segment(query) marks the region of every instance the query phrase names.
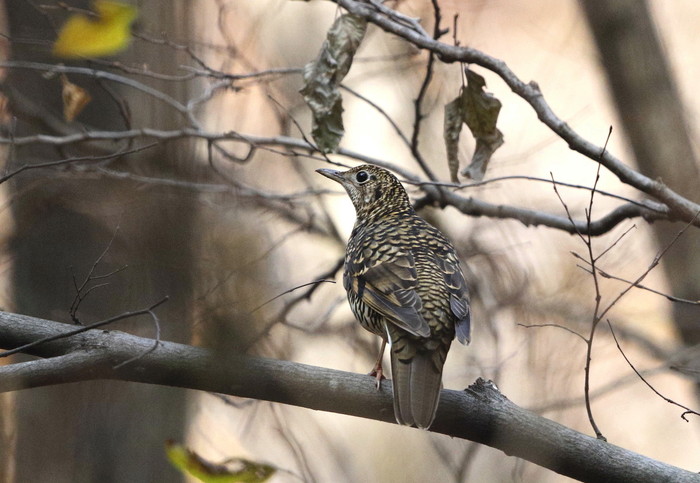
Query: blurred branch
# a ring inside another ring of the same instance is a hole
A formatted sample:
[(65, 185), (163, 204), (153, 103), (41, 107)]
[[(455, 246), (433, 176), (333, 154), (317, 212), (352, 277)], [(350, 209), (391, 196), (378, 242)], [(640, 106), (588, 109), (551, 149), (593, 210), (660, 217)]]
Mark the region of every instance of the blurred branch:
[[(527, 226), (545, 226), (565, 231), (569, 233), (590, 233), (594, 237), (608, 232), (623, 220), (640, 217), (648, 221), (671, 218), (669, 211), (662, 211), (660, 206), (652, 208), (636, 203), (623, 204), (598, 220), (593, 220), (589, 223), (585, 220), (574, 220), (574, 224), (566, 217), (520, 207), (490, 203), (445, 190), (439, 191), (439, 187), (434, 184), (426, 184), (409, 172), (385, 161), (340, 147), (337, 154), (362, 162), (374, 164), (392, 169), (411, 182), (419, 182), (426, 196), (417, 202), (417, 208), (438, 202), (443, 206), (453, 206), (464, 214), (472, 216), (485, 216), (504, 219), (515, 219)], [(106, 140), (122, 140), (144, 138), (153, 138), (164, 141), (186, 138), (193, 138), (211, 141), (238, 141), (257, 148), (273, 149), (280, 147), (294, 154), (318, 152), (314, 146), (301, 139), (285, 136), (259, 136), (245, 135), (235, 132), (212, 132), (189, 128), (184, 128), (177, 130), (161, 130), (144, 128), (125, 131), (90, 131), (61, 136), (53, 136), (41, 134), (14, 138), (0, 138), (0, 144), (24, 145), (38, 143), (60, 146), (89, 141)], [(692, 223), (700, 224), (697, 219)]]
[[(231, 355), (223, 365), (209, 350), (164, 341), (152, 352), (153, 341), (116, 331), (89, 330), (72, 337), (65, 337), (72, 329), (65, 324), (0, 311), (0, 344), (5, 348), (26, 346), (36, 340), (50, 338), (51, 342), (29, 347), (27, 353), (47, 359), (0, 366), (0, 393), (53, 384), (99, 379), (112, 379), (187, 388), (265, 400), (393, 423), (390, 381), (383, 381), (379, 392), (374, 389), (374, 380), (366, 376), (286, 361)], [(480, 379), (464, 391), (443, 390), (433, 431), (485, 444), (581, 481), (698, 482), (698, 475), (582, 434), (519, 407), (503, 396), (493, 384)], [(115, 368), (119, 363), (141, 355), (130, 364)]]
[(137, 153), (156, 146), (159, 143), (151, 143), (129, 150), (123, 150), (110, 154), (99, 156), (90, 156), (74, 157), (41, 163), (31, 164), (24, 165), (0, 177), (0, 184), (1, 184), (25, 171), (39, 169), (53, 168), (66, 165), (70, 165), (88, 162), (106, 161), (128, 155)]
[(186, 106), (167, 94), (159, 90), (133, 79), (113, 73), (92, 68), (69, 66), (61, 64), (48, 64), (36, 62), (22, 61), (0, 61), (0, 68), (13, 68), (37, 70), (49, 73), (69, 73), (79, 75), (83, 75), (100, 80), (107, 80), (119, 83), (130, 87), (140, 91), (170, 106), (188, 120), (193, 127), (198, 127), (199, 123), (194, 117), (191, 106)]

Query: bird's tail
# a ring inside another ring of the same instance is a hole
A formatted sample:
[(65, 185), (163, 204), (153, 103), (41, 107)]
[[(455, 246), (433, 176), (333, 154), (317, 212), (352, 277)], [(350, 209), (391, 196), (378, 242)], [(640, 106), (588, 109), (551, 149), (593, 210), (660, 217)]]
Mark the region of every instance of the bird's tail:
[(428, 429), (434, 420), (438, 404), (442, 382), (442, 372), (444, 359), (433, 351), (417, 352), (407, 361), (402, 360), (392, 349), (391, 354), (391, 361), (393, 384), (393, 399), (395, 416), (399, 424)]

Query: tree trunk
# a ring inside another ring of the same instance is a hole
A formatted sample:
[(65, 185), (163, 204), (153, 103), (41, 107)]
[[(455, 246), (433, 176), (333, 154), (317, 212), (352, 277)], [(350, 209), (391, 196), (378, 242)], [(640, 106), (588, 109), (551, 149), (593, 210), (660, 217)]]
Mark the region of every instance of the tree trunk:
[[(77, 170), (57, 171), (37, 170), (21, 174), (12, 180), (11, 197), (16, 229), (10, 244), (13, 262), (12, 283), (15, 309), (22, 313), (70, 322), (68, 311), (76, 292), (72, 278), (81, 283), (118, 228), (116, 237), (94, 275), (102, 275), (128, 264), (126, 269), (98, 282), (110, 284), (89, 293), (76, 314), (86, 323), (150, 305), (167, 294), (171, 297), (161, 313), (161, 338), (183, 342), (189, 341), (194, 252), (197, 247), (196, 199), (166, 187), (154, 187)], [(186, 413), (186, 393), (180, 389), (97, 381), (19, 392), (17, 404), (17, 481), (73, 482), (78, 481), (177, 481), (181, 477), (164, 458), (163, 443), (168, 439), (183, 439)], [(11, 70), (3, 87), (16, 120), (15, 135), (68, 133), (82, 128), (61, 118), (61, 78), (29, 70)], [(132, 126), (170, 128), (181, 119), (160, 105), (111, 83), (108, 90), (99, 81), (71, 75), (69, 80), (88, 90), (93, 99), (79, 119), (93, 129), (120, 130), (127, 124), (119, 100), (128, 103)], [(11, 59), (21, 61), (58, 62), (48, 53), (56, 32), (49, 16), (57, 13), (25, 0), (8, 0), (7, 7), (12, 43)], [(193, 171), (186, 143), (147, 150), (143, 154), (119, 160), (119, 166), (153, 176), (188, 176)], [(120, 150), (119, 144), (56, 149), (45, 145), (14, 147), (8, 162), (11, 168), (74, 156), (97, 155)], [(165, 32), (179, 39), (187, 38), (187, 13), (178, 1), (142, 6), (140, 20), (157, 32)], [(156, 72), (164, 66), (177, 66), (174, 48), (138, 44), (138, 60)], [(152, 337), (155, 330), (151, 320), (141, 318), (119, 326)], [(167, 84), (145, 79), (153, 87), (181, 99), (187, 88), (177, 83)], [(84, 8), (83, 2), (68, 2)]]
[[(649, 177), (660, 180), (679, 194), (695, 202), (700, 202), (698, 187), (700, 169), (692, 147), (691, 136), (685, 119), (683, 105), (671, 74), (669, 65), (646, 1), (631, 0), (601, 1), (582, 0), (582, 5), (595, 41), (621, 121), (641, 172)], [(663, 266), (674, 296), (696, 301), (700, 295), (700, 259), (697, 255), (700, 238), (699, 230), (688, 230), (663, 257)], [(691, 346), (700, 343), (700, 306), (677, 303), (673, 305), (674, 321), (685, 344)], [(667, 246), (683, 227), (679, 223), (655, 222), (654, 227), (660, 248)]]

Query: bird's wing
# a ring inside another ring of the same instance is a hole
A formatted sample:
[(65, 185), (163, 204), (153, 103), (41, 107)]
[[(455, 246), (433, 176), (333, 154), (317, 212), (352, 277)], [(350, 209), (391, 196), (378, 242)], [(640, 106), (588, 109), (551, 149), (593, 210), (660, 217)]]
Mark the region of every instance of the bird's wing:
[(395, 258), (390, 261), (383, 261), (369, 267), (351, 266), (344, 274), (344, 284), (347, 291), (352, 290), (365, 303), (392, 323), (416, 336), (427, 337), (431, 335), (430, 327), (421, 314), (422, 302), (416, 290), (417, 282), (417, 274), (413, 257), (410, 253)]
[(470, 342), (470, 317), (469, 294), (465, 279), (458, 261), (447, 258), (439, 259), (439, 265), (444, 275), (446, 285), (450, 295), (450, 307), (457, 320), (455, 325), (456, 335), (459, 342), (466, 345)]

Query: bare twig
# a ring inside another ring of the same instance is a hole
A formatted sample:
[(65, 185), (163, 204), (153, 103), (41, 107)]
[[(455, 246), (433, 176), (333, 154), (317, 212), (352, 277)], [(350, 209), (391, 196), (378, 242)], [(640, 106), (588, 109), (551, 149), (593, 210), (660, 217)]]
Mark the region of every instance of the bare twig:
[(549, 323), (537, 324), (525, 324), (519, 323), (516, 325), (526, 328), (552, 327), (555, 327), (566, 331), (580, 338), (583, 342), (587, 343), (588, 341), (585, 337), (574, 330), (560, 324)]
[(159, 319), (155, 313), (151, 308), (147, 313), (153, 321), (155, 330), (155, 336), (153, 341), (153, 345), (149, 348), (138, 354), (136, 354), (132, 357), (112, 367), (116, 370), (140, 359), (141, 359), (156, 350), (159, 345), (161, 340), (160, 337), (161, 333)]
[[(592, 390), (590, 396), (591, 400), (596, 400), (620, 390), (632, 384), (638, 380), (635, 374), (627, 374), (618, 377)], [(553, 411), (559, 411), (580, 406), (585, 404), (584, 399), (579, 396), (574, 397), (568, 397), (542, 403), (536, 406), (527, 408), (536, 413), (541, 414)], [(654, 368), (641, 371), (640, 372), (648, 377), (670, 372), (670, 368), (665, 364)]]
[(399, 12), (387, 7), (381, 2), (378, 0), (369, 0), (369, 3), (373, 6), (380, 12), (397, 22), (413, 30), (418, 34), (428, 36), (428, 33), (423, 28), (420, 23), (420, 20), (415, 18), (409, 17)]
[(322, 283), (335, 283), (334, 280), (321, 279), (299, 285), (285, 291), (269, 299), (250, 311), (250, 314), (254, 313), (259, 310), (263, 307), (283, 296), (288, 294), (301, 288), (312, 286), (310, 290), (304, 293), (303, 298), (308, 299), (316, 288), (316, 286)]
[[(315, 282), (308, 283), (291, 289), (281, 294), (266, 302), (264, 305), (279, 297), (297, 289), (297, 288), (308, 287), (307, 289), (286, 303), (278, 313), (269, 320), (265, 325), (251, 340), (251, 345), (254, 344), (267, 334), (277, 323), (284, 323), (287, 316), (293, 308), (303, 301), (309, 300), (318, 287), (324, 282), (332, 282), (331, 278), (342, 268), (344, 260), (341, 257), (329, 270), (319, 276)], [(258, 310), (259, 307), (254, 310)]]
[(691, 300), (678, 297), (659, 291), (638, 283), (611, 274), (598, 267), (598, 272), (602, 277), (623, 282), (633, 287), (653, 293), (663, 297), (672, 302), (694, 305), (700, 305), (700, 300)]
[(404, 144), (411, 150), (411, 142), (391, 116), (382, 108), (377, 104), (365, 96), (353, 89), (341, 83), (340, 88), (345, 90), (354, 96), (366, 103), (373, 108), (390, 124)]
[(103, 251), (94, 262), (80, 286), (78, 285), (74, 274), (73, 282), (76, 294), (72, 303), (69, 309), (69, 315), (75, 324), (81, 324), (77, 316), (77, 311), (80, 305), (90, 292), (98, 288), (103, 287), (108, 285), (108, 283), (93, 285), (88, 287), (88, 284), (96, 280), (103, 280), (111, 277), (127, 268), (127, 264), (108, 273), (100, 275), (94, 275), (95, 271), (110, 249), (116, 237), (119, 230), (119, 225), (114, 230), (112, 237)]
[(306, 134), (302, 126), (289, 111), (286, 107), (269, 94), (268, 97), (273, 103), (294, 125), (310, 151), (318, 152), (329, 164), (337, 166), (346, 167), (347, 166), (332, 160), (330, 158), (325, 151), (319, 150), (317, 147)]
[[(593, 416), (590, 397), (590, 385), (592, 354), (593, 343), (597, 327), (602, 319), (600, 312), (601, 302), (602, 297), (596, 269), (596, 261), (611, 248), (609, 248), (598, 257), (594, 255), (593, 250), (592, 237), (588, 229), (585, 234), (577, 230), (577, 234), (586, 247), (588, 254), (587, 260), (576, 254), (574, 255), (589, 265), (590, 269), (586, 271), (592, 275), (595, 294), (595, 298), (594, 307), (589, 335), (585, 340), (586, 342), (586, 360), (584, 370), (584, 397), (586, 410), (589, 421), (598, 439), (607, 441), (605, 437), (600, 430)], [(600, 177), (601, 163), (597, 166), (595, 179), (590, 194), (588, 207), (585, 211), (586, 219), (586, 224), (590, 227), (596, 190)], [(557, 188), (557, 184), (553, 184), (553, 188), (557, 197), (564, 208), (572, 224), (574, 224), (568, 207), (561, 196)], [(600, 154), (601, 158), (605, 152), (612, 129), (610, 128), (605, 144)]]
[[(595, 333), (598, 326), (601, 320), (599, 313), (602, 296), (596, 270), (595, 264), (597, 259), (594, 255), (591, 235), (589, 233), (585, 235), (580, 235), (586, 246), (592, 273), (595, 293), (595, 304), (591, 324), (590, 332), (587, 339), (586, 358), (586, 362), (584, 370), (584, 394), (586, 409), (589, 421), (598, 439), (608, 441), (600, 430), (593, 416), (590, 398), (590, 383), (591, 371), (592, 351)], [(586, 212), (586, 219), (588, 224), (590, 224), (592, 213), (595, 189), (600, 178), (600, 169), (601, 165), (599, 163), (596, 173), (596, 177), (590, 197), (589, 206)]]
[(301, 476), (297, 476), (304, 482), (315, 483), (314, 474), (310, 467), (309, 458), (304, 449), (295, 436), (294, 430), (293, 432), (289, 426), (288, 419), (279, 413), (284, 410), (271, 404), (271, 411), (277, 423), (278, 430), (283, 441), (287, 444), (293, 455), (298, 467), (301, 472)]
[[(414, 122), (410, 145), (411, 153), (429, 179), (433, 181), (437, 179), (420, 152), (419, 147), (419, 138), (422, 122), (425, 116), (422, 112), (422, 105), (433, 75), (434, 55), (432, 51), (428, 51), (428, 59), (426, 67), (426, 72), (417, 97), (414, 102)], [(437, 0), (431, 0), (434, 13), (434, 30), (433, 35), (436, 40), (445, 33), (440, 29), (441, 12)]]
[[(542, 178), (534, 176), (516, 175), (503, 176), (465, 183), (457, 183), (434, 181), (418, 181), (411, 179), (406, 179), (402, 180), (404, 183), (420, 187), (429, 186), (437, 186), (441, 187), (452, 188), (457, 191), (484, 186), (505, 181), (521, 180), (531, 182), (539, 182), (546, 183), (550, 185), (553, 183), (561, 187), (590, 191), (593, 189), (589, 186), (554, 180), (550, 171), (550, 178)], [(629, 203), (644, 208), (662, 215), (667, 216), (669, 211), (666, 205), (648, 199), (636, 200), (614, 193), (597, 189), (597, 194)], [(696, 225), (700, 227), (700, 222)]]
[(648, 387), (658, 396), (667, 402), (686, 410), (681, 414), (681, 418), (687, 422), (689, 420), (685, 417), (689, 414), (693, 414), (700, 417), (700, 413), (667, 397), (662, 394), (647, 381), (646, 379), (636, 368), (629, 359), (621, 347), (611, 323), (610, 320), (606, 320), (616, 345), (620, 353), (630, 367), (644, 384)]
[[(653, 269), (657, 267), (663, 257), (667, 252), (687, 230), (693, 224), (693, 220), (690, 220), (674, 237), (653, 259), (647, 268), (635, 281), (631, 283), (616, 296), (605, 309), (601, 312), (600, 317), (603, 318), (618, 301), (622, 298), (633, 288), (638, 286)], [(699, 216), (700, 212), (695, 214), (695, 219)]]
[(22, 345), (6, 351), (0, 352), (0, 357), (7, 357), (14, 354), (28, 351), (30, 349), (42, 344), (76, 335), (87, 331), (96, 328), (111, 324), (118, 321), (142, 315), (151, 315), (152, 311), (157, 307), (168, 301), (170, 297), (166, 296), (159, 301), (144, 309), (126, 312), (110, 318), (77, 328), (77, 329), (38, 339), (30, 343)]
[(631, 230), (636, 229), (636, 225), (632, 225), (626, 230), (611, 244), (600, 253), (597, 256), (595, 261), (597, 262), (599, 260), (606, 254), (616, 246)]
[(88, 156), (74, 157), (41, 163), (22, 166), (0, 177), (0, 184), (25, 171), (55, 167), (86, 162), (92, 162), (105, 161), (140, 152), (158, 145), (159, 143), (155, 142), (143, 146), (132, 149), (119, 151), (115, 153), (99, 156)]
[[(595, 263), (624, 237), (629, 230), (625, 231), (614, 243), (600, 254), (596, 256), (593, 252), (591, 235), (578, 234), (588, 249), (588, 260), (576, 254), (575, 256), (587, 264), (586, 271), (592, 275), (595, 292), (595, 304), (590, 333), (586, 341), (587, 345), (584, 390), (584, 396), (587, 413), (591, 424), (599, 439), (605, 439), (594, 420), (591, 409), (590, 380), (592, 346), (597, 326), (607, 313), (617, 304), (620, 299), (636, 286), (656, 267), (663, 256), (678, 239), (694, 222), (700, 212), (698, 212), (677, 234), (672, 241), (657, 254), (647, 269), (638, 277), (636, 281), (631, 283), (614, 298), (605, 308), (601, 308), (601, 293), (598, 278), (600, 271)], [(596, 174), (596, 180), (592, 190), (588, 208), (586, 212), (587, 221), (590, 223), (596, 186), (599, 178), (600, 164)], [(568, 208), (558, 192), (556, 185), (553, 187), (569, 218), (571, 218)], [(687, 412), (682, 415), (685, 420)]]

